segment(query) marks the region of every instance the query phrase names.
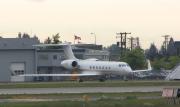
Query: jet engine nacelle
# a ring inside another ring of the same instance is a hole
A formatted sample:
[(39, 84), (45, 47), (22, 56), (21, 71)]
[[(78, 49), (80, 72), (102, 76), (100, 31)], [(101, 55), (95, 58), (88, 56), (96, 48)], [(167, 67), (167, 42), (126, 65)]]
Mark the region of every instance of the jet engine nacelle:
[(67, 69), (71, 69), (79, 67), (78, 66), (78, 61), (74, 60), (65, 60), (61, 62), (61, 66), (62, 66)]
[(75, 67), (74, 68), (78, 66), (78, 62), (76, 61), (72, 61), (71, 65), (73, 66), (71, 67)]

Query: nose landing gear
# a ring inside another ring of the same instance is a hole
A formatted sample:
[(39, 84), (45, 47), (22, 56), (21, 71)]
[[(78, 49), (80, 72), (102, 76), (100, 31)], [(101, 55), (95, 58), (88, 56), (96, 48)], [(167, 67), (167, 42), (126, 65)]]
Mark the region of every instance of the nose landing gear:
[(102, 76), (99, 78), (100, 83), (101, 82), (105, 82), (106, 81), (108, 76), (106, 75)]

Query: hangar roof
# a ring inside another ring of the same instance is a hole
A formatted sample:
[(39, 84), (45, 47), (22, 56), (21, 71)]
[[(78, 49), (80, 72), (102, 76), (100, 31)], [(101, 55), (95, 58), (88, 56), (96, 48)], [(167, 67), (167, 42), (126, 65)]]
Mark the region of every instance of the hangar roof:
[(31, 45), (39, 44), (39, 40), (36, 38), (0, 38), (0, 50), (4, 50), (15, 49), (33, 49), (35, 48)]

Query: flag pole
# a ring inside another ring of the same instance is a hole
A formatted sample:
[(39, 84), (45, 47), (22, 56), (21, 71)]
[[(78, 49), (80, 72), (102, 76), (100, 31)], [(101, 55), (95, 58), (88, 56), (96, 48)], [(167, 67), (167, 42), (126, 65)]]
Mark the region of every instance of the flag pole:
[(95, 33), (91, 33), (91, 35), (94, 35), (95, 39), (94, 43), (96, 46), (96, 34)]

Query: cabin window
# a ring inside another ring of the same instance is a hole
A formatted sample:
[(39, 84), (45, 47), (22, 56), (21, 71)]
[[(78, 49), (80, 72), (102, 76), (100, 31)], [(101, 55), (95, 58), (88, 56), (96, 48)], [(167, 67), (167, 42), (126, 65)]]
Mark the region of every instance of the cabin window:
[(56, 60), (58, 59), (58, 56), (57, 55), (53, 55), (53, 59)]
[(104, 69), (104, 66), (101, 68)]
[(92, 69), (91, 65), (90, 68), (91, 69)]
[(101, 66), (99, 66), (99, 69), (101, 69)]
[(95, 66), (93, 66), (93, 69), (95, 69)]
[(112, 67), (109, 67), (109, 71), (111, 68)]
[(98, 66), (96, 66), (96, 69), (98, 69)]

